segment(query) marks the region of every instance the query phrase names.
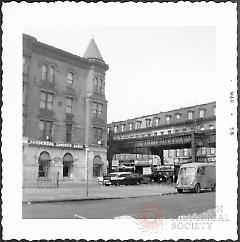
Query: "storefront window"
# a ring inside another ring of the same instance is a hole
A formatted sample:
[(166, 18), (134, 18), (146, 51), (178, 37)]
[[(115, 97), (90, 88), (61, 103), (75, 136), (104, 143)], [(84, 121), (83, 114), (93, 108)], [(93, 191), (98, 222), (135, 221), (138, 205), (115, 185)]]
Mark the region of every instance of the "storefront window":
[(70, 177), (71, 179), (72, 175), (72, 171), (73, 163), (74, 159), (73, 161), (73, 156), (69, 153), (68, 153), (64, 155), (63, 160), (63, 177)]
[(93, 164), (93, 176), (95, 177), (99, 177), (101, 172), (101, 165), (95, 164)]
[(93, 177), (103, 176), (102, 175), (102, 167), (104, 163), (103, 162), (100, 156), (95, 156), (93, 160)]
[(40, 154), (38, 162), (39, 162), (38, 177), (48, 177), (49, 175), (50, 165), (50, 161), (51, 161), (49, 153), (44, 151)]

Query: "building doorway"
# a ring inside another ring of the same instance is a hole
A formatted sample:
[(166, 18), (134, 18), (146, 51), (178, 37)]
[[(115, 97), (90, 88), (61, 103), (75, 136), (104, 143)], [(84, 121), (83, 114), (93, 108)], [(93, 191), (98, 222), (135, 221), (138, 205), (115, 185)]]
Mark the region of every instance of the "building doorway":
[(70, 153), (66, 153), (63, 158), (63, 177), (67, 177), (72, 178), (73, 164), (73, 157)]
[(38, 161), (39, 165), (38, 172), (38, 177), (47, 177), (49, 176), (50, 164), (51, 159), (49, 153), (45, 151), (42, 151), (40, 155)]
[(103, 175), (102, 172), (102, 167), (104, 163), (103, 162), (100, 156), (95, 156), (93, 160), (93, 177), (98, 177)]

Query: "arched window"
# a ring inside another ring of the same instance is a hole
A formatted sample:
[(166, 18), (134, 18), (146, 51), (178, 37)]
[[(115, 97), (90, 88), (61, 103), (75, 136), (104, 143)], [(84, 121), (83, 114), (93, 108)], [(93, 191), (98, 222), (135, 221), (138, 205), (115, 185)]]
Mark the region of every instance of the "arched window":
[(42, 66), (42, 80), (46, 80), (47, 78), (47, 66), (48, 65), (44, 64)]
[(96, 76), (94, 79), (94, 91), (97, 92), (98, 92), (98, 78)]
[(51, 159), (49, 153), (45, 151), (42, 151), (40, 155), (38, 160), (39, 166), (38, 173), (38, 177), (48, 177), (49, 175), (50, 163)]
[(49, 70), (49, 81), (52, 82), (54, 81), (55, 77), (55, 69), (52, 65)]
[(67, 75), (67, 81), (69, 84), (73, 84), (74, 74), (71, 72), (70, 71)]
[(95, 156), (93, 160), (93, 176), (95, 177), (102, 176), (102, 167), (104, 164), (100, 156)]
[(70, 153), (66, 153), (63, 158), (63, 177), (68, 177), (72, 178), (73, 163), (74, 159), (73, 161), (73, 157)]

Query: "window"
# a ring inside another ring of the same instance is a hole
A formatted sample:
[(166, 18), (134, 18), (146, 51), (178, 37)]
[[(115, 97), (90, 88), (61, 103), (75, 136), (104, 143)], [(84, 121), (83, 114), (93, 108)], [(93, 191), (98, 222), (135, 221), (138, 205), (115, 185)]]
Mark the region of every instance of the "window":
[(213, 155), (215, 154), (215, 148), (212, 148), (211, 146), (210, 150), (210, 154)]
[(188, 119), (191, 120), (193, 119), (193, 111), (189, 111), (188, 114)]
[(94, 79), (94, 90), (95, 92), (103, 94), (104, 92), (104, 80), (100, 78), (96, 77)]
[(118, 126), (114, 126), (114, 133), (117, 133), (118, 129)]
[(98, 115), (101, 116), (102, 116), (103, 112), (103, 105), (102, 104), (98, 104)]
[(146, 127), (151, 127), (151, 119), (146, 119)]
[(72, 108), (73, 98), (67, 97), (66, 100), (66, 112), (70, 114), (72, 113)]
[(42, 66), (42, 80), (47, 80), (47, 65), (45, 64), (43, 65)]
[(172, 116), (168, 115), (166, 117), (166, 122), (169, 123), (170, 123), (171, 119), (171, 117)]
[(214, 127), (211, 123), (211, 125), (209, 125), (209, 129), (211, 130), (215, 128)]
[(41, 90), (40, 97), (40, 108), (52, 110), (53, 102), (53, 94), (51, 93), (46, 92), (42, 91)]
[(176, 128), (175, 133), (179, 133), (179, 130), (177, 129)]
[(130, 123), (129, 126), (129, 130), (132, 130), (133, 128), (133, 123)]
[(102, 128), (94, 128), (94, 137), (95, 141), (101, 141), (102, 139), (103, 132)]
[(204, 126), (201, 126), (200, 129), (202, 131), (204, 131)]
[(52, 65), (49, 70), (49, 81), (52, 82), (54, 81), (55, 77), (55, 69)]
[(202, 118), (205, 116), (205, 111), (206, 110), (202, 109), (200, 110), (199, 111), (199, 117)]
[(124, 132), (125, 126), (125, 124), (122, 124), (121, 127), (121, 131)]
[(97, 92), (98, 92), (98, 78), (94, 78), (94, 91)]
[(111, 128), (109, 126), (107, 129), (108, 134), (110, 132)]
[(181, 115), (180, 113), (177, 113), (176, 116), (177, 119), (180, 119)]
[(66, 124), (66, 142), (71, 142), (72, 134), (72, 125), (70, 124)]
[(135, 127), (136, 129), (140, 129), (141, 127), (141, 121), (136, 121), (136, 126)]
[(94, 103), (93, 106), (93, 111), (94, 115), (98, 116), (102, 116), (103, 112), (103, 104), (98, 103)]
[(168, 134), (171, 134), (171, 130), (168, 130)]
[(154, 135), (157, 135), (157, 132), (154, 132)]
[(204, 175), (205, 173), (205, 167), (199, 167), (197, 171), (197, 175)]
[(160, 122), (160, 118), (156, 118), (155, 121), (155, 125), (158, 126)]
[(52, 126), (53, 122), (51, 121), (40, 120), (39, 127), (41, 133), (41, 137), (45, 139), (48, 138), (52, 137), (51, 136), (52, 130)]
[(164, 135), (164, 131), (161, 131), (161, 135)]
[(67, 82), (72, 85), (73, 84), (74, 74), (71, 72), (70, 71), (67, 75)]
[(100, 93), (103, 93), (104, 91), (104, 83), (102, 79), (99, 79), (99, 89)]
[(176, 156), (179, 157), (180, 155), (180, 149), (177, 149), (176, 152)]
[(185, 148), (184, 151), (184, 156), (188, 156), (189, 154), (188, 149)]
[(206, 155), (206, 148), (204, 147), (201, 148), (201, 153), (202, 155)]

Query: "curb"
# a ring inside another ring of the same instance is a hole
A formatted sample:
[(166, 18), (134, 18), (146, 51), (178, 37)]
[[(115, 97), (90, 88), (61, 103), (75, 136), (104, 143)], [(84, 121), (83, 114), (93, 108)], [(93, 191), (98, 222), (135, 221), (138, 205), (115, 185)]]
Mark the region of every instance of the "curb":
[(144, 195), (140, 196), (122, 197), (101, 197), (85, 198), (67, 199), (58, 199), (54, 200), (32, 201), (26, 201), (22, 202), (23, 206), (24, 204), (28, 205), (32, 204), (47, 203), (54, 203), (71, 202), (89, 201), (99, 200), (114, 199), (124, 199), (135, 198), (146, 197), (161, 196), (174, 195), (178, 193), (176, 192), (168, 192), (170, 193), (165, 193), (153, 195)]

